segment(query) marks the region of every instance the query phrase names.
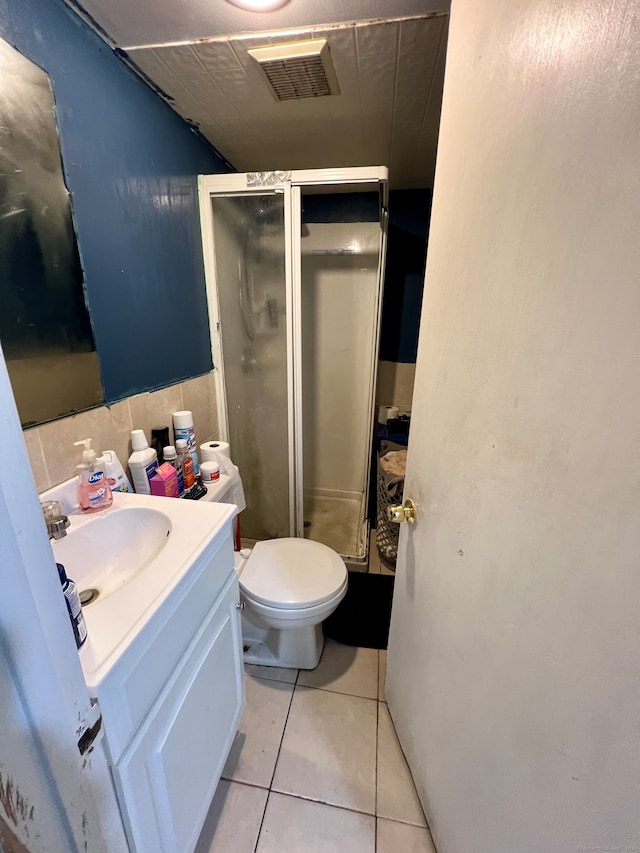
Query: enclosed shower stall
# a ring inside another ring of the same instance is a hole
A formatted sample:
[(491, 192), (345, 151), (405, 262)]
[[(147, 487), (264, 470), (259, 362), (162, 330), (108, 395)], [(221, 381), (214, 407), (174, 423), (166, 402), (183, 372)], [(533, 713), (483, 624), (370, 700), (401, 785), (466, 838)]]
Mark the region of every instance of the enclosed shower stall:
[(247, 503), (242, 519), (242, 536), (252, 540), (302, 535), (328, 545), (352, 562), (366, 561), (368, 536), (367, 509), (387, 211), (387, 170), (382, 167), (365, 168), (200, 176), (201, 219), (221, 436), (230, 442), (233, 458), (242, 473)]

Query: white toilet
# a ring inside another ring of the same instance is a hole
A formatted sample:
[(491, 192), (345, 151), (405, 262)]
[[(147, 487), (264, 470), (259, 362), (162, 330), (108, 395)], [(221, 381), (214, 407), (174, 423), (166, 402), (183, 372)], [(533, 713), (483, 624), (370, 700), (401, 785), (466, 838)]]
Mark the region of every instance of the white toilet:
[[(243, 605), (242, 630), (245, 662), (271, 666), (312, 669), (318, 664), (323, 648), (322, 622), (334, 611), (347, 592), (348, 574), (345, 563), (337, 553), (323, 544), (300, 538), (284, 538), (258, 542), (254, 547), (234, 553)], [(229, 477), (221, 474), (219, 483), (207, 485), (207, 496), (203, 500), (239, 503), (238, 496), (234, 495)]]
[(312, 669), (318, 664), (323, 648), (322, 622), (334, 611), (347, 592), (348, 574), (344, 561), (336, 552), (321, 543), (297, 538), (285, 538), (258, 542), (252, 550), (245, 549), (235, 555), (243, 605), (243, 637), (245, 662), (293, 668)]

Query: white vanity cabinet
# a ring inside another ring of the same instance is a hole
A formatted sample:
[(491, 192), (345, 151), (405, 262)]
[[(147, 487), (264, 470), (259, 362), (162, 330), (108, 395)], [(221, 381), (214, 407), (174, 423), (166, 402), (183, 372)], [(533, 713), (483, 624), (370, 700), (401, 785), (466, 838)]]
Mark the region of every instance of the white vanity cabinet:
[(193, 853), (244, 707), (242, 648), (238, 580), (234, 569), (230, 524), (205, 549), (137, 636), (128, 643), (127, 650), (95, 687), (104, 720), (106, 750), (131, 853)]
[(220, 599), (212, 609), (127, 748), (112, 770), (119, 801), (123, 806), (126, 829), (136, 853), (187, 853), (194, 849), (237, 727), (242, 707), (242, 678), (238, 663), (241, 650), (238, 627), (238, 585), (235, 576), (229, 579)]

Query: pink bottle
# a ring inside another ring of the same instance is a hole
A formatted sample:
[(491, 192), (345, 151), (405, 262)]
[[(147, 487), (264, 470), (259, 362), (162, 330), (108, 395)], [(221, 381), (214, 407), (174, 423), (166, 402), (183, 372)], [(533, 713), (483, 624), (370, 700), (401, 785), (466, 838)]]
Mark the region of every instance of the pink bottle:
[(84, 445), (85, 449), (82, 455), (82, 464), (78, 465), (78, 502), (80, 509), (84, 512), (95, 512), (109, 508), (114, 500), (106, 476), (101, 464), (97, 460), (96, 452), (91, 448), (91, 438), (74, 442), (74, 446)]

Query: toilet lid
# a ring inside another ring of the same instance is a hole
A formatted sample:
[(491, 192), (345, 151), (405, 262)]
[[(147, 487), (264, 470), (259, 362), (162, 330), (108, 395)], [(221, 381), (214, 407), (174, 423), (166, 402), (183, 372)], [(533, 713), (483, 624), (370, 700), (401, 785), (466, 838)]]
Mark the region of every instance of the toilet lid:
[(344, 584), (347, 578), (347, 571), (344, 561), (336, 552), (323, 544), (299, 538), (285, 538), (257, 542), (240, 577), (240, 587), (250, 597), (262, 603), (288, 609), (307, 607), (319, 604), (333, 596)]

